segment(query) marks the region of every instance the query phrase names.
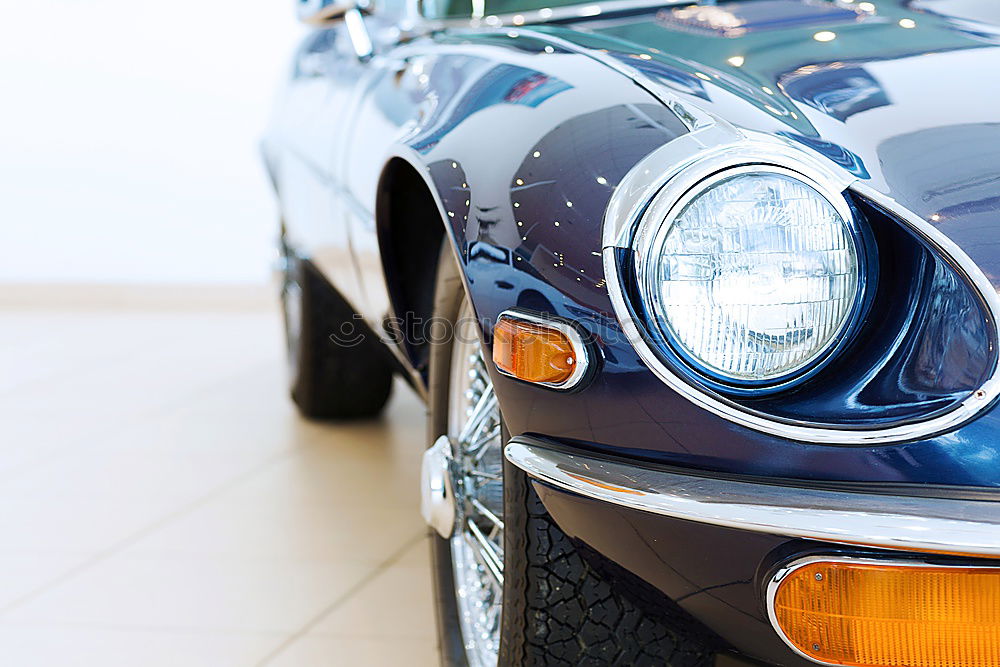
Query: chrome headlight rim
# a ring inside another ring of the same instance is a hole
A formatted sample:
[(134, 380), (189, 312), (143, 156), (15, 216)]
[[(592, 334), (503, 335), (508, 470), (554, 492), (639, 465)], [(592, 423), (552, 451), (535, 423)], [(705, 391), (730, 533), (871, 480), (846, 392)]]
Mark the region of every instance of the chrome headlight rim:
[[(877, 250), (871, 231), (851, 205), (843, 189), (839, 189), (827, 179), (813, 178), (801, 170), (767, 161), (753, 161), (719, 166), (708, 160), (700, 171), (693, 165), (677, 183), (670, 181), (657, 192), (637, 221), (630, 246), (633, 253), (635, 289), (639, 298), (633, 305), (642, 332), (655, 352), (690, 381), (723, 394), (734, 396), (762, 396), (780, 392), (798, 386), (817, 375), (848, 346), (858, 332), (870, 305), (877, 279)], [(831, 205), (843, 221), (853, 243), (858, 267), (857, 284), (849, 312), (834, 335), (806, 361), (779, 375), (762, 379), (737, 378), (715, 371), (688, 352), (669, 330), (658, 322), (657, 313), (651, 310), (652, 296), (647, 264), (677, 218), (690, 203), (724, 181), (740, 176), (763, 174), (782, 176), (799, 182), (813, 190)]]
[[(693, 382), (662, 360), (642, 333), (627, 279), (632, 240), (652, 199), (665, 187), (674, 193), (683, 192), (708, 175), (725, 168), (755, 163), (789, 167), (832, 187), (836, 191), (859, 196), (874, 204), (951, 266), (981, 300), (991, 322), (1000, 323), (1000, 296), (986, 275), (959, 246), (930, 223), (830, 159), (806, 149), (790, 140), (773, 134), (738, 129), (715, 119), (655, 149), (628, 172), (615, 190), (603, 217), (601, 253), (611, 306), (623, 336), (627, 339), (642, 365), (680, 397), (735, 426), (791, 441), (836, 446), (871, 446), (895, 444), (928, 438), (961, 427), (1000, 401), (1000, 364), (995, 364), (989, 379), (947, 412), (911, 420), (903, 420), (877, 425), (858, 425), (790, 419), (754, 408), (738, 397), (713, 391), (703, 383)], [(992, 345), (999, 344), (994, 327)]]

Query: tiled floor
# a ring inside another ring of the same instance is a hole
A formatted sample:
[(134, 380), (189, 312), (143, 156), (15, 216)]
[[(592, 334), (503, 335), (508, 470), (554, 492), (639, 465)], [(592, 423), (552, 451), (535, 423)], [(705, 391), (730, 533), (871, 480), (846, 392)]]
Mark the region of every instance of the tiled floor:
[(268, 309), (133, 311), (128, 309), (0, 309), (0, 665), (196, 666), (437, 665), (426, 534), (419, 517), (417, 480), (424, 429), (424, 408), (407, 388), (398, 386), (383, 420), (347, 425), (312, 424), (298, 418), (286, 397), (278, 314)]

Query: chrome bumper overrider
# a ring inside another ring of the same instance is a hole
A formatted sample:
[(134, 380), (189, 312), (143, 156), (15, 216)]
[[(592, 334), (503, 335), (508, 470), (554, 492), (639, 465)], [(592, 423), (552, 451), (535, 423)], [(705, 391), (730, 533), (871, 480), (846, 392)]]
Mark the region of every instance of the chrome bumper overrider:
[(530, 440), (514, 437), (504, 450), (508, 460), (537, 480), (586, 497), (637, 510), (724, 527), (845, 544), (903, 550), (1000, 557), (1000, 495), (997, 502), (890, 495), (802, 488), (713, 478), (656, 470), (581, 454), (560, 452)]

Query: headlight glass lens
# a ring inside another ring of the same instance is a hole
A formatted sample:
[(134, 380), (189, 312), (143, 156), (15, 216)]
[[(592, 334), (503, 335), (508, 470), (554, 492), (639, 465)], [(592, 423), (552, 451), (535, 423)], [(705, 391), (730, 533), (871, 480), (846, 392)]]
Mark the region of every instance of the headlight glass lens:
[(825, 197), (805, 182), (784, 173), (748, 172), (724, 177), (699, 192), (655, 230), (642, 258), (640, 280), (658, 327), (683, 356), (708, 373), (730, 381), (754, 382), (778, 380), (810, 365), (832, 347), (849, 322), (860, 295), (859, 253), (851, 225)]

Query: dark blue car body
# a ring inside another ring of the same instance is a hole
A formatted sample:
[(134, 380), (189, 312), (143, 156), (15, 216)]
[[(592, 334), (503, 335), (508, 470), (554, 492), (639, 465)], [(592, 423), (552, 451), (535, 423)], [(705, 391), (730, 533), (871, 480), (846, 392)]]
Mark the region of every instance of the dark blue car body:
[[(489, 348), (492, 323), (507, 309), (521, 309), (574, 322), (594, 340), (596, 371), (577, 391), (561, 392), (493, 374), (505, 425), (514, 439), (543, 450), (635, 465), (642, 470), (839, 493), (981, 504), (983, 514), (995, 517), (1000, 499), (1000, 415), (987, 389), (997, 370), (997, 325), (989, 301), (964, 271), (970, 261), (995, 293), (1000, 285), (1000, 12), (984, 2), (979, 15), (956, 15), (947, 0), (874, 2), (871, 12), (846, 4), (789, 0), (749, 0), (718, 5), (740, 19), (740, 28), (713, 27), (666, 6), (625, 6), (539, 25), (441, 25), (399, 41), (393, 13), (369, 16), (378, 57), (365, 63), (345, 56), (346, 29), (339, 23), (319, 27), (306, 38), (264, 144), (267, 164), (281, 198), (287, 244), (313, 261), (376, 330), (387, 316), (402, 322), (431, 315), (410, 284), (436, 255), (398, 241), (416, 233), (451, 241)], [(856, 335), (816, 378), (781, 395), (730, 397), (736, 408), (771, 415), (775, 421), (865, 432), (926, 422), (979, 398), (985, 403), (941, 430), (882, 441), (800, 439), (748, 427), (679, 394), (646, 364), (623, 331), (609, 291), (603, 225), (617, 187), (650, 154), (696, 128), (686, 109), (799, 147), (855, 179), (851, 202), (874, 230), (880, 249), (878, 280)], [(660, 589), (742, 656), (775, 664), (809, 664), (772, 632), (761, 585), (780, 563), (808, 553), (867, 554), (887, 545), (848, 539), (826, 542), (647, 512), (540, 482), (536, 489), (562, 530)], [(419, 175), (434, 196), (443, 228), (405, 230), (384, 211), (402, 172)], [(412, 385), (425, 392), (427, 343), (407, 336), (393, 350)], [(954, 558), (985, 556), (956, 549)], [(941, 236), (954, 246), (935, 246)]]

